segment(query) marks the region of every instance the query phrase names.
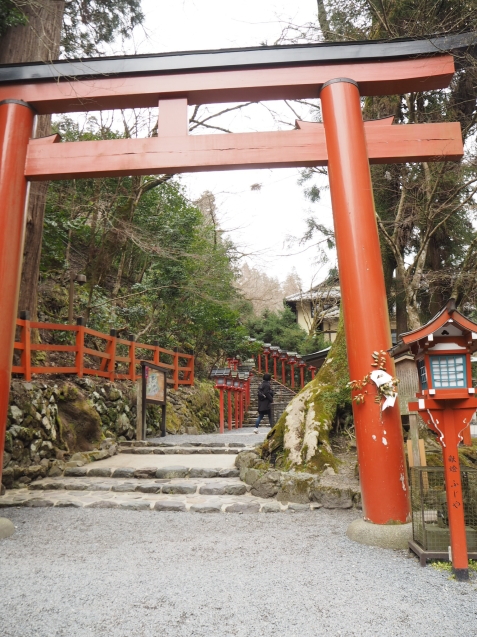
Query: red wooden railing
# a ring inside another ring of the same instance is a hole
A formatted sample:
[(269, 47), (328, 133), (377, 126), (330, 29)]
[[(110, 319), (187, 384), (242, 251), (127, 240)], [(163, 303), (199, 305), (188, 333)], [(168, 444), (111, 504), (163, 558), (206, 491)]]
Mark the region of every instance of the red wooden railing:
[[(167, 380), (176, 389), (181, 385), (194, 385), (194, 356), (162, 348), (157, 345), (150, 345), (136, 342), (132, 335), (128, 340), (117, 337), (115, 329), (108, 335), (91, 329), (83, 325), (79, 319), (78, 325), (70, 325), (35, 322), (23, 319), (16, 319), (20, 339), (14, 343), (14, 352), (20, 352), (20, 361), (15, 361), (11, 373), (22, 374), (28, 382), (33, 374), (75, 374), (80, 377), (89, 375), (106, 378), (112, 381), (123, 379), (136, 380), (140, 378), (140, 361), (145, 360), (170, 370), (172, 377)], [(75, 345), (57, 344), (39, 344), (31, 342), (31, 329), (45, 330), (57, 333), (74, 333)], [(74, 355), (74, 365), (67, 366), (53, 365), (40, 365), (32, 363), (32, 353), (41, 351), (64, 353)], [(96, 346), (98, 338), (104, 342), (104, 351), (88, 347), (87, 337), (94, 337)], [(127, 355), (119, 355), (118, 349), (127, 349)], [(140, 358), (136, 357), (139, 349), (145, 355)], [(128, 369), (118, 372), (118, 366)], [(170, 362), (165, 362), (164, 357), (168, 358)], [(180, 364), (185, 360), (185, 366)]]

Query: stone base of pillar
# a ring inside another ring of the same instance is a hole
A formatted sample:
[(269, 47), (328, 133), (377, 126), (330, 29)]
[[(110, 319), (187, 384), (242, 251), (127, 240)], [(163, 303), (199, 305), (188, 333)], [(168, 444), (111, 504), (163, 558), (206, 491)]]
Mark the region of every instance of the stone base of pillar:
[(412, 538), (412, 523), (400, 524), (379, 525), (360, 519), (356, 519), (350, 524), (347, 530), (347, 534), (348, 538), (358, 543), (382, 548), (393, 549), (408, 549), (408, 543)]
[(10, 537), (15, 532), (15, 528), (12, 522), (9, 520), (5, 518), (0, 518), (0, 540), (3, 539)]

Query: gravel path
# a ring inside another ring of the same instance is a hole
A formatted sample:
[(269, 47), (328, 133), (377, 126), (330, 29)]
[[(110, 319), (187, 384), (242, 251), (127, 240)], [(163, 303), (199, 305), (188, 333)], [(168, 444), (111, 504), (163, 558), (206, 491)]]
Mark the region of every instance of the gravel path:
[(14, 509), (6, 511), (17, 527), (16, 535), (0, 542), (0, 636), (5, 637), (404, 637), (446, 637), (451, 634), (474, 637), (477, 624), (477, 582), (459, 584), (431, 567), (423, 568), (406, 554), (354, 544), (345, 537), (345, 529), (358, 512), (324, 511), (278, 515), (199, 515), (107, 510)]

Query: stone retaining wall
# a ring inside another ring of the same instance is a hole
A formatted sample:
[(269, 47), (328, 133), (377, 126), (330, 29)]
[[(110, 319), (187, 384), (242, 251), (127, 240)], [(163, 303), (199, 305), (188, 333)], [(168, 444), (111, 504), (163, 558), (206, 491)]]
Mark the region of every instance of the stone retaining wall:
[(361, 492), (353, 486), (346, 487), (329, 486), (323, 483), (323, 477), (319, 475), (292, 471), (284, 472), (268, 467), (256, 452), (245, 451), (238, 454), (235, 464), (240, 471), (240, 478), (247, 484), (251, 486), (251, 495), (263, 498), (274, 498), (281, 502), (289, 502), (303, 504), (313, 502), (329, 509), (346, 509), (354, 507), (361, 508)]
[[(102, 380), (71, 378), (66, 379), (48, 378), (41, 381), (27, 382), (13, 381), (11, 391), (8, 415), (2, 482), (8, 488), (27, 484), (36, 478), (60, 475), (68, 462), (91, 462), (117, 453), (117, 442), (136, 439), (136, 387), (130, 380), (113, 383)], [(168, 391), (167, 421), (167, 432), (177, 434), (197, 434), (214, 431), (219, 419), (218, 399), (212, 383), (197, 381), (195, 387), (182, 387), (177, 391)], [(147, 409), (147, 432), (151, 437), (158, 432), (160, 425), (160, 409), (152, 406)]]

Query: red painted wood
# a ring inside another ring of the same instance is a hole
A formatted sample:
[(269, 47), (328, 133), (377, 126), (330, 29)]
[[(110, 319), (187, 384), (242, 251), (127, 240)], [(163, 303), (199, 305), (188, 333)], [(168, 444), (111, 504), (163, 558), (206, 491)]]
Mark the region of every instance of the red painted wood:
[[(27, 181), (24, 177), (24, 167), (29, 137), (32, 133), (34, 113), (28, 106), (14, 103), (0, 104), (0, 314), (1, 318), (0, 341), (0, 476), (2, 471), (4, 447), (12, 365), (12, 355), (15, 338), (18, 297), (21, 270), (26, 212)], [(14, 95), (9, 94), (6, 99), (13, 99)]]
[[(45, 143), (41, 140), (32, 140), (29, 145), (25, 173), (29, 180), (51, 180), (94, 177), (106, 177), (162, 173), (236, 169), (245, 167), (256, 168), (319, 166), (327, 165), (328, 157), (324, 128), (321, 124), (311, 124), (303, 129), (256, 133), (244, 133), (110, 140), (56, 144)], [(447, 123), (404, 125), (391, 125), (385, 121), (365, 123), (369, 159), (371, 163), (395, 163), (413, 161), (435, 161), (440, 159), (457, 160), (464, 156), (460, 123)]]
[(31, 381), (31, 334), (30, 321), (26, 319), (22, 328), (22, 332), (23, 350), (21, 358), (24, 376), (27, 382)]
[[(340, 278), (350, 376), (351, 380), (360, 380), (372, 371), (372, 352), (389, 349), (392, 345), (386, 294), (365, 135), (361, 111), (360, 92), (354, 83), (342, 81), (329, 84), (321, 91), (322, 114), (325, 127), (329, 161), (328, 168)], [(374, 523), (385, 524), (391, 521), (407, 522), (409, 514), (409, 494), (403, 444), (402, 429), (398, 404), (381, 412), (380, 404), (375, 404), (372, 389), (363, 404), (353, 403), (364, 517)], [(387, 371), (394, 376), (394, 361), (387, 355)]]
[(85, 326), (76, 326), (77, 333), (76, 340), (76, 346), (77, 350), (76, 357), (76, 372), (81, 379), (84, 374), (84, 334)]
[(187, 99), (189, 104), (202, 104), (286, 99), (307, 99), (316, 97), (323, 83), (336, 77), (350, 77), (359, 83), (362, 95), (390, 95), (418, 91), (425, 91), (448, 87), (454, 72), (454, 59), (449, 55), (380, 62), (357, 60), (353, 62), (255, 69), (172, 74), (71, 81), (48, 81), (6, 85), (0, 86), (0, 100), (8, 98), (22, 99), (32, 104), (39, 114), (77, 112), (92, 110), (156, 107), (159, 99), (183, 97)]

